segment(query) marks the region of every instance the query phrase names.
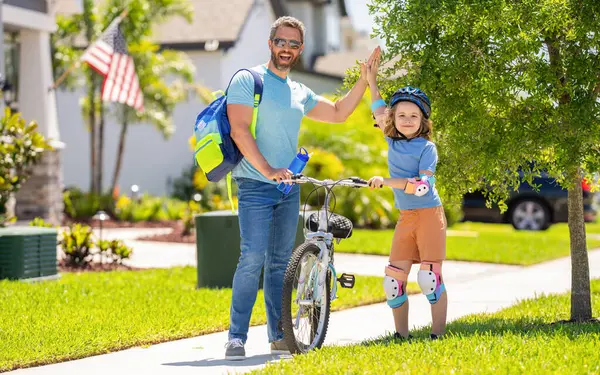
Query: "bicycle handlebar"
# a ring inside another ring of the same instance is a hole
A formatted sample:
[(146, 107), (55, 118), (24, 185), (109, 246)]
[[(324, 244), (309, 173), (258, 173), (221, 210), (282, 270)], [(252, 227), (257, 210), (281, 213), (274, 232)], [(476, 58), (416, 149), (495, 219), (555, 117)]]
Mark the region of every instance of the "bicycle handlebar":
[(335, 181), (330, 179), (320, 180), (300, 174), (292, 175), (291, 179), (281, 180), (281, 182), (286, 183), (298, 184), (305, 183), (309, 182), (314, 184), (327, 187), (336, 185), (347, 186), (356, 188), (365, 187), (369, 186), (367, 181), (358, 177), (351, 177), (342, 179)]

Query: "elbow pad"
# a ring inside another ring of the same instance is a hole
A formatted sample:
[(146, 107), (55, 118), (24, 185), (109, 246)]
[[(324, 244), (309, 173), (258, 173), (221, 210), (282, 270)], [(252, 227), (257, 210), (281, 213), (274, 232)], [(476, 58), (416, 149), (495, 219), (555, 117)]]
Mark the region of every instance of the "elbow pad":
[(406, 186), (404, 190), (406, 194), (413, 194), (416, 196), (423, 196), (429, 192), (433, 186), (435, 180), (435, 176), (421, 175), (421, 178), (409, 178)]

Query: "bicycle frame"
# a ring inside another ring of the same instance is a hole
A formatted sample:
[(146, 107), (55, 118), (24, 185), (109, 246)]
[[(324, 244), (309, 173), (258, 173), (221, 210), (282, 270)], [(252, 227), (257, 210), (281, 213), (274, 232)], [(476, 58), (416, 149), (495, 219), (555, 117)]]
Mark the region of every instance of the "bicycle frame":
[[(283, 182), (301, 183), (310, 182), (325, 187), (325, 200), (323, 205), (318, 211), (318, 228), (316, 232), (310, 232), (305, 235), (305, 241), (312, 242), (320, 249), (320, 253), (316, 263), (311, 268), (308, 282), (313, 280), (312, 274), (317, 266), (316, 272), (318, 277), (317, 290), (313, 291), (313, 300), (322, 305), (323, 302), (321, 298), (324, 294), (324, 286), (326, 286), (326, 280), (327, 270), (331, 269), (333, 275), (334, 285), (332, 289), (331, 301), (336, 299), (337, 286), (336, 281), (337, 277), (333, 261), (333, 254), (331, 250), (333, 245), (333, 234), (328, 231), (328, 217), (330, 213), (329, 206), (331, 198), (331, 192), (334, 186), (339, 185), (343, 186), (362, 187), (368, 186), (367, 181), (357, 178), (344, 179), (336, 181), (329, 179), (323, 180), (319, 180), (301, 175), (296, 175), (290, 180), (284, 180)], [(301, 306), (303, 301), (298, 300), (304, 291), (305, 285), (299, 286), (297, 296), (297, 301)], [(302, 275), (305, 270), (301, 270)]]
[[(329, 223), (334, 214), (329, 210), (334, 186), (367, 187), (368, 182), (359, 178), (353, 177), (335, 181), (328, 179), (323, 181), (297, 174), (290, 179), (281, 182), (288, 183), (303, 183), (310, 182), (324, 187), (326, 191), (323, 206), (309, 217), (303, 214), (303, 220), (310, 220), (308, 228), (304, 233), (304, 243), (294, 253), (286, 271), (283, 300), (286, 308), (282, 313), (285, 317), (284, 326), (284, 335), (292, 351), (296, 353), (306, 352), (322, 345), (324, 341), (329, 320), (330, 308), (330, 302), (336, 299), (337, 281), (343, 287), (350, 288), (354, 287), (354, 276), (344, 274), (338, 279), (333, 262), (334, 251), (333, 240), (339, 242), (346, 232), (348, 236), (352, 228), (347, 218), (336, 217)], [(305, 332), (305, 321), (310, 330)], [(308, 341), (303, 338), (306, 333)], [(330, 289), (330, 280), (332, 284)]]

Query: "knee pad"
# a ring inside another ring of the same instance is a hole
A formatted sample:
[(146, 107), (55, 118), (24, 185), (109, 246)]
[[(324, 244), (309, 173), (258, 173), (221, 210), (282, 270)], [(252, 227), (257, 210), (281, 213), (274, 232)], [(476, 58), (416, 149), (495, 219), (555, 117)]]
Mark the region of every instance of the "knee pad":
[(401, 269), (388, 264), (385, 269), (385, 276), (383, 284), (388, 304), (391, 308), (395, 308), (399, 307), (406, 302), (407, 298), (406, 289), (405, 291), (408, 274)]
[(425, 262), (421, 264), (417, 279), (419, 285), (423, 293), (431, 304), (435, 304), (439, 299), (445, 288), (441, 275), (441, 264), (436, 263)]

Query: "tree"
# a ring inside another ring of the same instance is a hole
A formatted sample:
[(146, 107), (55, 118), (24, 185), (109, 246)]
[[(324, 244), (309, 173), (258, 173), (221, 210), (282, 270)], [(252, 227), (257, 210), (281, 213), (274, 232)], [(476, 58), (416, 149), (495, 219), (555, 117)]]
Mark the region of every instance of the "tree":
[[(146, 40), (138, 44), (130, 45), (130, 52), (134, 58), (140, 85), (143, 89), (145, 111), (139, 112), (125, 105), (120, 105), (116, 112), (116, 116), (121, 124), (121, 129), (118, 148), (110, 191), (114, 191), (118, 183), (124, 152), (125, 139), (129, 124), (144, 122), (151, 123), (166, 138), (170, 137), (174, 130), (172, 115), (176, 105), (187, 96), (188, 88), (192, 86), (194, 66), (188, 60), (184, 53), (166, 50), (159, 52), (158, 46)], [(164, 80), (168, 77), (181, 77), (184, 81), (174, 80), (169, 84)]]
[[(83, 73), (86, 77), (87, 95), (82, 99), (81, 104), (87, 126), (90, 132), (90, 191), (98, 193), (102, 190), (104, 141), (105, 105), (100, 98), (99, 92), (103, 78), (86, 65), (77, 63), (85, 47), (97, 39), (110, 23), (123, 9), (125, 5), (122, 0), (83, 0), (83, 13), (69, 16), (57, 16), (58, 31), (53, 35), (53, 65), (56, 78), (73, 66), (82, 67), (74, 71), (65, 82), (68, 87), (73, 88), (80, 84), (79, 75)], [(152, 26), (162, 22), (171, 17), (178, 15), (183, 17), (189, 22), (193, 13), (191, 3), (185, 0), (131, 0), (126, 3), (128, 13), (127, 18), (120, 24), (128, 43), (134, 42), (139, 43), (143, 40), (152, 37)], [(165, 118), (169, 118), (171, 114), (163, 114)], [(145, 87), (141, 86), (144, 92)]]
[[(94, 0), (83, 0), (83, 13), (66, 17), (61, 15), (57, 16), (57, 31), (51, 35), (53, 57), (52, 61), (55, 79), (63, 76), (65, 88), (73, 89), (78, 86), (79, 75), (68, 73), (78, 66), (78, 61), (84, 46), (89, 44), (97, 34), (97, 15), (94, 11)], [(97, 75), (87, 65), (83, 64), (81, 72), (85, 77), (87, 86), (87, 96), (83, 98), (81, 102), (83, 118), (90, 133), (90, 191), (96, 192), (97, 146), (96, 136), (97, 132), (96, 110), (97, 94), (99, 84)]]
[(421, 87), (431, 96), (433, 107), (434, 135), (440, 154), (439, 181), (458, 193), (478, 188), (485, 189), (490, 199), (502, 203), (510, 189), (516, 189), (520, 179), (518, 171), (523, 171), (523, 179), (531, 184), (532, 178), (545, 169), (568, 191), (568, 213), (572, 270), (571, 301), (571, 321), (584, 321), (592, 318), (589, 270), (582, 200), (582, 178), (592, 179), (600, 164), (600, 128), (598, 98), (600, 91), (600, 22), (600, 3), (593, 0), (484, 0), (480, 1), (456, 0), (435, 1), (425, 0), (373, 0), (370, 9), (376, 16), (374, 33), (384, 41), (387, 49), (383, 60), (396, 56), (398, 61), (393, 68), (381, 71), (384, 77), (389, 77), (400, 68), (407, 69), (408, 75), (388, 80), (383, 93), (388, 95), (402, 83)]

